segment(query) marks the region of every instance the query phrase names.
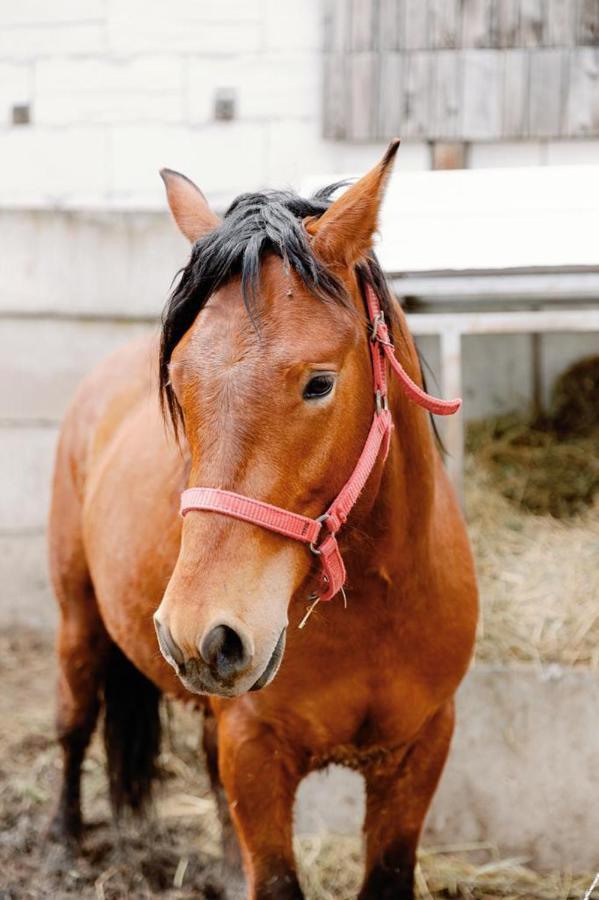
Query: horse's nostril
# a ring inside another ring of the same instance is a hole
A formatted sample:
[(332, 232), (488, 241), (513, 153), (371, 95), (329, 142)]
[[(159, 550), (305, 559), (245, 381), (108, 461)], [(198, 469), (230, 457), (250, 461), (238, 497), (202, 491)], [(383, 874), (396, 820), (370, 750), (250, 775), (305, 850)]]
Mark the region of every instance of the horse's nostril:
[(245, 668), (250, 660), (243, 641), (236, 631), (227, 625), (221, 624), (214, 627), (203, 636), (199, 647), (200, 655), (214, 673), (221, 678), (230, 677)]
[(184, 663), (184, 657), (182, 652), (175, 642), (168, 627), (160, 622), (155, 615), (154, 621), (158, 642), (163, 655), (168, 659), (170, 658), (176, 666), (182, 666)]

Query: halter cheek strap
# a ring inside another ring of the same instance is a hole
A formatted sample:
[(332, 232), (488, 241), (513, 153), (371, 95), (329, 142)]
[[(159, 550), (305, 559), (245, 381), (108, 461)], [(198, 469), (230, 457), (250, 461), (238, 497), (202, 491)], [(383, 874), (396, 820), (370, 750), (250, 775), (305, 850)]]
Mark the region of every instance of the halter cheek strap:
[(314, 519), (229, 491), (205, 487), (192, 487), (182, 492), (180, 512), (182, 516), (196, 510), (216, 512), (256, 525), (307, 545), (318, 558), (320, 570), (320, 582), (317, 597), (322, 601), (330, 600), (343, 588), (346, 578), (346, 571), (337, 541), (337, 534), (347, 520), (380, 455), (387, 457), (393, 425), (392, 417), (388, 407), (386, 366), (388, 362), (408, 398), (428, 411), (441, 415), (453, 415), (460, 407), (461, 399), (446, 401), (433, 397), (421, 389), (410, 377), (396, 358), (378, 298), (372, 286), (367, 283), (365, 289), (371, 336), (370, 344), (375, 402), (374, 416), (363, 450), (349, 479), (324, 514)]

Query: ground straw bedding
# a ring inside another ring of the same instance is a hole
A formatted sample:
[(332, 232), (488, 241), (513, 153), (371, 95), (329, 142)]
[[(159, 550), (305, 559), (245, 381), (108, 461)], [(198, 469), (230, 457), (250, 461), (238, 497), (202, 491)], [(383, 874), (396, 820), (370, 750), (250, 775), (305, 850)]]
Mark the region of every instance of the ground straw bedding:
[[(492, 845), (473, 845), (468, 847), (436, 848), (421, 851), (416, 876), (417, 897), (421, 900), (440, 900), (445, 897), (460, 900), (581, 900), (592, 885), (593, 875), (574, 876), (566, 873), (539, 874), (527, 867), (524, 861), (515, 859), (501, 859)], [(361, 845), (357, 838), (306, 838), (296, 841), (296, 852), (301, 870), (301, 880), (308, 900), (339, 900), (356, 896), (362, 873)], [(599, 900), (599, 887), (595, 888), (584, 900)]]

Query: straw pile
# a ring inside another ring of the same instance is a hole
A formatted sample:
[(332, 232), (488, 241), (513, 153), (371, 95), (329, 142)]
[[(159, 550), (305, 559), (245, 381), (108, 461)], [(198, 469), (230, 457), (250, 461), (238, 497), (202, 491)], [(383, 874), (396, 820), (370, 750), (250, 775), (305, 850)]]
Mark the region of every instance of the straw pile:
[(563, 373), (555, 382), (548, 411), (531, 422), (514, 414), (470, 425), (467, 442), (480, 467), (490, 474), (500, 493), (512, 501), (515, 506), (536, 514), (549, 514), (557, 518), (565, 518), (584, 511), (593, 501), (599, 490), (599, 356), (582, 360)]
[[(501, 859), (493, 846), (481, 844), (444, 849), (423, 850), (420, 854), (416, 877), (417, 897), (421, 900), (440, 900), (444, 898), (458, 898), (462, 900), (575, 900), (599, 900), (599, 886), (586, 895), (593, 882), (592, 874), (573, 876), (568, 873), (539, 874), (528, 868), (521, 859)], [(336, 900), (357, 895), (363, 873), (363, 867), (360, 842), (358, 838), (316, 837), (296, 840), (296, 850), (303, 888), (308, 900)]]
[(477, 659), (492, 662), (522, 661), (599, 667), (599, 357), (578, 362), (557, 380), (550, 408), (543, 421), (531, 423), (512, 415), (476, 424), (469, 429), (465, 486), (467, 519), (478, 572), (481, 606)]
[(479, 467), (472, 456), (467, 462), (466, 507), (470, 535), (476, 561), (481, 603), (477, 659), (489, 662), (519, 661), (587, 666), (599, 669), (599, 501), (582, 514), (567, 520), (533, 516), (513, 506), (498, 490), (491, 475)]

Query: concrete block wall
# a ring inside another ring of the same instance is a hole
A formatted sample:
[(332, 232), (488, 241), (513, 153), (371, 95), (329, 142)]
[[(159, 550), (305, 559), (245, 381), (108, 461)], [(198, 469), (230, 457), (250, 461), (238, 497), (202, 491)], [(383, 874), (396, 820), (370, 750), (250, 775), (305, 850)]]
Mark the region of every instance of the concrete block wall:
[[(307, 174), (366, 170), (382, 149), (373, 143), (336, 143), (322, 139), (323, 21), (325, 0), (176, 0), (167, 4), (157, 0), (24, 0), (20, 4), (0, 3), (0, 203), (34, 207), (81, 206), (162, 207), (162, 192), (155, 171), (164, 164), (193, 176), (213, 201), (222, 205), (239, 191), (267, 186), (296, 186)], [(469, 165), (538, 165), (551, 162), (596, 161), (599, 157), (599, 141), (584, 140), (576, 142), (473, 143), (469, 153)], [(413, 141), (403, 145), (399, 164), (405, 169), (431, 167), (431, 152), (425, 141)], [(218, 90), (232, 91), (236, 102), (235, 119), (226, 122), (214, 120), (214, 103)], [(31, 124), (12, 125), (13, 106), (30, 104)]]
[(0, 622), (49, 627), (55, 621), (55, 609), (47, 578), (45, 534), (54, 452), (60, 421), (80, 379), (105, 355), (145, 331), (154, 330), (173, 276), (185, 261), (188, 249), (166, 213), (0, 211), (0, 231), (3, 241), (0, 263), (0, 427), (0, 584)]
[[(596, 872), (599, 817), (596, 797), (599, 786), (599, 732), (596, 727), (599, 704), (596, 673), (553, 666), (542, 668), (521, 666), (499, 667), (477, 665), (469, 672), (457, 695), (457, 726), (446, 767), (430, 810), (423, 837), (423, 847), (445, 846), (464, 847), (489, 842), (505, 857), (523, 858), (536, 867), (574, 872)], [(300, 786), (296, 807), (296, 829), (301, 833), (336, 832), (358, 834), (361, 827), (365, 808), (363, 782), (359, 774), (333, 766), (328, 772), (311, 774)]]

